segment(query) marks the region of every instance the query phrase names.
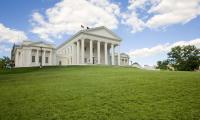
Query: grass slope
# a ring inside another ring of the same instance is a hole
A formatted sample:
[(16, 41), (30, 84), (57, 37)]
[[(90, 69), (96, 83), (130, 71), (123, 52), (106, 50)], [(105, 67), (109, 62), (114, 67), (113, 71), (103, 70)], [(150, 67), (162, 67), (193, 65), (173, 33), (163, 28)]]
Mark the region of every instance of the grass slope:
[(200, 120), (200, 73), (194, 72), (180, 72), (158, 71), (150, 71), (131, 68), (92, 66), (70, 66), (68, 67), (50, 67), (41, 69), (37, 68), (21, 68), (10, 71), (10, 70), (0, 72), (0, 119), (3, 120), (60, 120), (58, 119), (75, 120), (81, 119), (86, 120), (95, 119), (104, 120), (108, 119), (119, 120), (128, 120), (132, 119), (137, 120), (153, 120), (157, 119), (170, 120)]

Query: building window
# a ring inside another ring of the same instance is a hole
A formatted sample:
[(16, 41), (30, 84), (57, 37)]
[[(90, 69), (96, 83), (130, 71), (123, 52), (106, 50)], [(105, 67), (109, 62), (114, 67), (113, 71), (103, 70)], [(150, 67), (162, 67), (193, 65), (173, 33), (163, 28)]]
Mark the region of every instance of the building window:
[(35, 60), (35, 56), (32, 56), (32, 61), (34, 64)]
[(42, 63), (42, 56), (39, 56), (39, 63)]
[(48, 57), (45, 57), (45, 63), (48, 63)]

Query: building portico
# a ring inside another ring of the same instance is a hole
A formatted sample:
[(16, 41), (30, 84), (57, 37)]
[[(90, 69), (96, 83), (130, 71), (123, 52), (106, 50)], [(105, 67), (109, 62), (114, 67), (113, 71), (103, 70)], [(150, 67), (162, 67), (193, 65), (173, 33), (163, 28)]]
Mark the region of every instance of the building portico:
[[(97, 28), (85, 30), (80, 33), (79, 33), (73, 37), (72, 38), (68, 43), (65, 43), (57, 48), (58, 55), (59, 54), (65, 54), (66, 49), (70, 48), (73, 53), (72, 55), (68, 54), (66, 54), (66, 59), (71, 59), (72, 57), (72, 64), (82, 65), (87, 64), (96, 64), (111, 65), (115, 65), (115, 53), (118, 52), (116, 53), (120, 54), (120, 47), (121, 39), (112, 33), (111, 32), (111, 31), (104, 27), (101, 27)], [(58, 62), (65, 64), (64, 60), (63, 62), (62, 62), (63, 58), (61, 58)], [(118, 63), (117, 65), (121, 65), (119, 61)], [(96, 34), (92, 33), (94, 30)], [(118, 57), (118, 58), (120, 61), (120, 55)], [(107, 34), (107, 36), (104, 35)]]
[(103, 64), (108, 65), (108, 61), (110, 61), (109, 57), (110, 55), (112, 60), (111, 63), (112, 65), (112, 61), (113, 63), (114, 66), (114, 54), (109, 53), (111, 52), (115, 52), (115, 48), (119, 46), (119, 44), (116, 44), (103, 41), (98, 40), (94, 40), (90, 39), (86, 38), (88, 39), (84, 39), (78, 40), (73, 43), (76, 48), (77, 49), (71, 50), (75, 52), (76, 59), (74, 59), (75, 64)]

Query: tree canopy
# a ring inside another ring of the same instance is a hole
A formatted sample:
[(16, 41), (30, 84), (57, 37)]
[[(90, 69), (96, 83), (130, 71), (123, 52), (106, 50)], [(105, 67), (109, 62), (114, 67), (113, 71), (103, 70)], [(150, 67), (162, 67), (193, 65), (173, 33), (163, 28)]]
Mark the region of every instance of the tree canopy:
[(0, 70), (2, 68), (6, 68), (6, 66), (11, 64), (11, 61), (9, 57), (5, 56), (2, 57), (4, 58), (0, 58)]
[(169, 66), (172, 66), (175, 70), (186, 71), (192, 71), (198, 69), (199, 69), (200, 63), (200, 49), (196, 48), (197, 47), (190, 45), (186, 45), (188, 46), (179, 46), (173, 47), (169, 53), (167, 54), (168, 56), (167, 60), (162, 61), (158, 61), (157, 65), (159, 66), (156, 68), (163, 69), (169, 69), (168, 65)]

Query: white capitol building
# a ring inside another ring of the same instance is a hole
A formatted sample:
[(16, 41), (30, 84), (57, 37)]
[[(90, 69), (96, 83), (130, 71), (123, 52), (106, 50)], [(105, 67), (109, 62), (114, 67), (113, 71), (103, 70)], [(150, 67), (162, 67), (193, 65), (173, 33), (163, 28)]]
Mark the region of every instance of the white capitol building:
[(129, 57), (128, 55), (124, 53), (120, 53), (120, 44), (122, 40), (110, 30), (103, 26), (102, 27), (98, 27), (89, 29), (81, 30), (70, 38), (70, 39), (60, 45), (56, 48), (53, 45), (42, 42), (37, 42), (25, 41), (20, 45), (14, 45), (11, 54), (11, 58), (13, 61), (15, 65), (15, 67), (27, 67), (38, 66), (42, 65), (43, 66), (66, 65), (91, 65), (95, 64), (104, 65), (129, 65)]

